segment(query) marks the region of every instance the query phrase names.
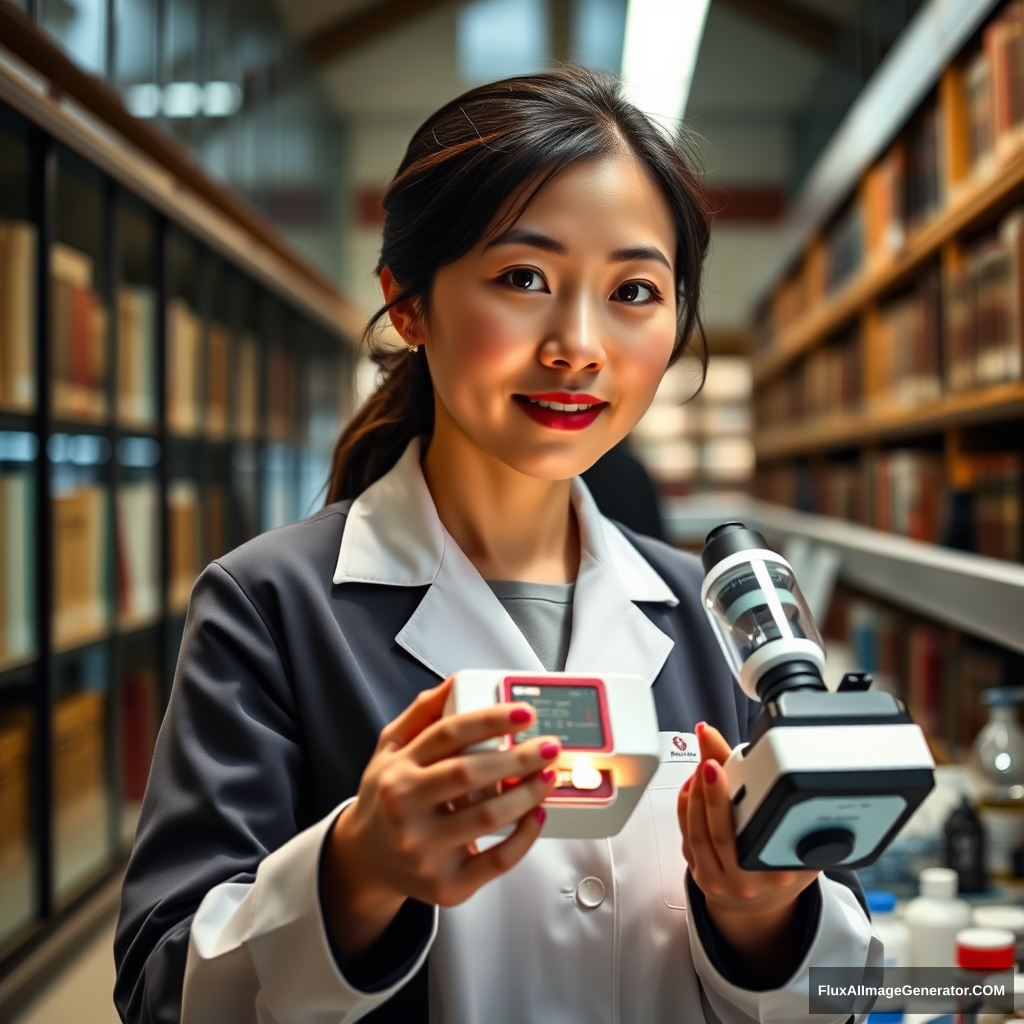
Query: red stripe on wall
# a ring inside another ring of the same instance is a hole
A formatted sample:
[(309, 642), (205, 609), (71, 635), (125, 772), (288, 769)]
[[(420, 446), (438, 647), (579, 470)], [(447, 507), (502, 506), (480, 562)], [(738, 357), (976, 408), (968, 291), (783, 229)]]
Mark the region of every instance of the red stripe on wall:
[(786, 192), (780, 187), (709, 187), (712, 208), (715, 223), (732, 222), (770, 222), (778, 220), (782, 216), (786, 203)]

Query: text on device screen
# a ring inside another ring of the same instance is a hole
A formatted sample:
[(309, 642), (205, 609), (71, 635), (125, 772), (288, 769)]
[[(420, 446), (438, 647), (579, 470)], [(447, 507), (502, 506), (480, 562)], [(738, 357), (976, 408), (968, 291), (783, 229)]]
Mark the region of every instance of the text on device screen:
[(527, 684), (513, 684), (510, 689), (511, 700), (524, 702), (534, 706), (536, 713), (535, 725), (516, 735), (517, 742), (539, 735), (554, 735), (568, 748), (602, 749), (606, 744), (600, 711), (597, 687), (588, 686), (558, 686)]

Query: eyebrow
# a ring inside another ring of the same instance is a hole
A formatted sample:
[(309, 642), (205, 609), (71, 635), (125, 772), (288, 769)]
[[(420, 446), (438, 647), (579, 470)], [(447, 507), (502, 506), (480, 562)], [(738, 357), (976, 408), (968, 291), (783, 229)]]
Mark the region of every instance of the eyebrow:
[[(521, 228), (513, 228), (485, 244), (485, 251), (497, 246), (507, 244), (525, 244), (561, 256), (568, 256), (568, 249), (563, 243), (540, 233)], [(616, 249), (610, 253), (609, 261), (615, 263), (648, 260), (662, 264), (671, 272), (672, 268), (668, 260), (660, 250), (653, 246), (634, 246)]]

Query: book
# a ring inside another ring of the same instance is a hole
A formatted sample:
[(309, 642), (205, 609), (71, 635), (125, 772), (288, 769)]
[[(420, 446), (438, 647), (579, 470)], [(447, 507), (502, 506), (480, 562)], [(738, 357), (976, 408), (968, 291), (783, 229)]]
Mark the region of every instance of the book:
[(91, 485), (53, 497), (54, 562), (53, 567), (53, 626), (55, 647), (61, 648), (92, 640), (102, 634), (108, 623), (106, 592), (106, 513), (107, 491), (100, 485)]
[(226, 503), (224, 486), (215, 482), (208, 482), (203, 489), (203, 511), (202, 532), (204, 552), (204, 562), (209, 563), (227, 552), (225, 528)]
[(36, 390), (34, 349), (36, 328), (36, 305), (37, 297), (36, 278), (38, 235), (35, 225), (18, 221), (0, 221), (0, 407), (15, 411), (31, 411), (35, 405)]
[(157, 700), (158, 688), (156, 673), (149, 669), (141, 669), (122, 676), (120, 687), (121, 705), (122, 798), (128, 803), (140, 803), (144, 795), (153, 754), (158, 722)]
[(166, 311), (166, 380), (167, 424), (172, 432), (186, 436), (198, 433), (200, 426), (199, 379), (201, 322), (182, 297), (174, 297), (168, 301)]
[(214, 438), (221, 438), (226, 435), (228, 423), (228, 383), (229, 339), (227, 329), (222, 325), (214, 322), (210, 324), (207, 335), (206, 384), (206, 413), (205, 422), (207, 435)]
[(192, 587), (200, 572), (199, 503), (198, 485), (193, 481), (180, 479), (171, 482), (168, 488), (167, 503), (168, 571), (168, 604), (171, 611), (177, 613), (187, 609)]
[(826, 292), (831, 293), (838, 291), (845, 283), (859, 272), (863, 263), (865, 246), (863, 213), (859, 202), (853, 202), (837, 218), (827, 233), (825, 242), (826, 256)]
[(132, 427), (150, 427), (156, 422), (156, 319), (157, 299), (155, 291), (150, 287), (134, 285), (121, 285), (117, 294), (118, 338), (117, 411), (119, 423)]
[(997, 154), (1005, 157), (1020, 143), (1024, 124), (1024, 4), (1019, 0), (1011, 0), (986, 27), (983, 33), (983, 43), (988, 59), (991, 80), (993, 129)]
[(107, 312), (99, 296), (93, 289), (93, 263), (89, 256), (61, 243), (54, 243), (50, 255), (51, 289), (51, 342), (53, 411), (56, 416), (74, 419), (102, 420), (107, 412), (106, 388), (108, 336)]
[(119, 486), (116, 499), (116, 538), (117, 546), (119, 615), (124, 626), (151, 621), (160, 612), (159, 571), (159, 486), (156, 480), (130, 481)]
[(905, 136), (907, 160), (906, 189), (906, 213), (908, 228), (912, 230), (919, 228), (941, 209), (944, 202), (944, 188), (945, 171), (940, 143), (939, 115), (937, 99), (934, 95), (924, 102), (909, 124)]
[(1022, 561), (1022, 524), (1021, 503), (1024, 492), (1024, 460), (1019, 452), (997, 452), (967, 456), (972, 481), (971, 488), (973, 519), (974, 551), (979, 554), (1010, 561)]
[(53, 713), (54, 758), (53, 771), (54, 876), (57, 891), (62, 892), (92, 873), (107, 859), (109, 849), (108, 816), (105, 775), (106, 731), (105, 725), (106, 701), (103, 694), (91, 689), (63, 695), (57, 700)]
[(0, 589), (0, 663), (22, 658), (35, 650), (35, 574), (33, 569), (35, 545), (34, 478), (27, 472), (0, 472), (0, 566), (3, 583)]
[(905, 149), (902, 140), (896, 140), (882, 158), (868, 173), (865, 183), (865, 199), (866, 207), (864, 231), (868, 263), (875, 264), (887, 261), (903, 249), (906, 237), (905, 218)]
[(237, 363), (235, 370), (234, 434), (239, 440), (255, 440), (258, 434), (260, 399), (259, 349), (257, 340), (250, 334), (243, 333), (237, 343)]
[(994, 169), (995, 141), (991, 66), (990, 51), (983, 46), (966, 63), (963, 74), (964, 104), (967, 126), (968, 162), (973, 175), (982, 175)]
[(292, 438), (294, 430), (294, 361), (291, 353), (279, 348), (271, 348), (267, 355), (267, 390), (266, 431), (268, 439), (274, 441), (287, 441)]
[(875, 340), (878, 371), (877, 389), (873, 397), (873, 404), (911, 406), (938, 399), (942, 390), (941, 353), (941, 287), (938, 267), (932, 267), (925, 272), (911, 292), (880, 306)]
[(27, 855), (30, 841), (30, 811), (29, 796), (30, 788), (31, 716), (27, 711), (6, 710), (0, 713), (0, 865), (7, 866), (14, 857)]

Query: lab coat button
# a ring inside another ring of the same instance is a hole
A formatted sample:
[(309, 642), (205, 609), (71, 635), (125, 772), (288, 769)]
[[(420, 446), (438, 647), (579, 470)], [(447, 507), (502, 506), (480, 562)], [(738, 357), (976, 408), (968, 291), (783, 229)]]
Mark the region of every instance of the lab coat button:
[(590, 876), (579, 882), (576, 888), (576, 898), (583, 907), (590, 908), (596, 908), (602, 903), (605, 897), (605, 887), (602, 881), (596, 877)]

